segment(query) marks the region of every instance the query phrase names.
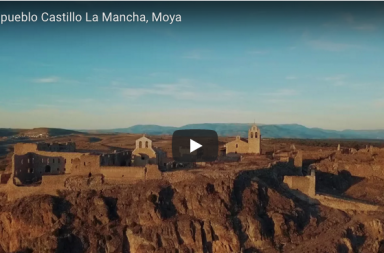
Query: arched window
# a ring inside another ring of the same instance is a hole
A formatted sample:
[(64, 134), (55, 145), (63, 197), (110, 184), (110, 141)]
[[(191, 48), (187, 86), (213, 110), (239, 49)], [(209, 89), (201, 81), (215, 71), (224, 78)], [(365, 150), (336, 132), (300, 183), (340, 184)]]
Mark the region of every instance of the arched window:
[(139, 148), (142, 148), (142, 143), (143, 142), (139, 141)]
[(238, 148), (238, 144), (236, 144), (236, 148)]
[(251, 132), (251, 134), (250, 138), (253, 138), (253, 132)]
[(145, 142), (145, 147), (148, 148), (148, 141)]
[(255, 134), (255, 138), (257, 138), (257, 131)]

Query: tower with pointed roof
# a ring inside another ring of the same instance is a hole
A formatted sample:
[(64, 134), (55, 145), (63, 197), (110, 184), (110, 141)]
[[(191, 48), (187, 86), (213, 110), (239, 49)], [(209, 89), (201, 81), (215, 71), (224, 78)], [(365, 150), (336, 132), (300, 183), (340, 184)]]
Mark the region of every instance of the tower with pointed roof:
[(248, 153), (260, 154), (261, 152), (261, 136), (260, 131), (256, 124), (254, 123), (250, 128), (248, 132)]

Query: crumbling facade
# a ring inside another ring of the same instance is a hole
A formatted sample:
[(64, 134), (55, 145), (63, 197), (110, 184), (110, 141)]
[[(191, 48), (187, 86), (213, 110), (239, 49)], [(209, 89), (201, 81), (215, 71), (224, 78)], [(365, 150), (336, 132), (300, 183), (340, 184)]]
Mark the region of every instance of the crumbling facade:
[(260, 129), (255, 125), (257, 124), (253, 124), (250, 128), (248, 132), (248, 140), (240, 138), (240, 136), (236, 136), (236, 140), (229, 142), (225, 144), (226, 154), (243, 154), (247, 153), (256, 154), (261, 154), (261, 138)]
[(39, 142), (41, 143), (37, 143), (37, 150), (40, 151), (60, 152), (75, 152), (76, 150), (76, 146), (74, 142), (58, 143), (53, 143)]
[[(59, 175), (88, 175), (105, 173), (109, 178), (118, 171), (119, 178), (126, 174), (131, 174), (124, 179), (125, 181), (136, 178), (146, 178), (146, 167), (136, 168), (136, 171), (132, 166), (132, 152), (127, 150), (119, 151), (115, 151), (112, 153), (91, 153), (77, 152), (75, 143), (19, 143), (14, 146), (14, 154), (12, 159), (13, 175), (12, 180), (15, 185), (26, 185), (41, 182), (44, 176)], [(117, 179), (117, 176), (112, 177)], [(140, 171), (139, 174), (135, 172)]]
[(131, 166), (132, 164), (131, 158), (132, 156), (132, 152), (130, 151), (122, 151), (118, 152), (116, 149), (113, 153), (104, 154), (106, 153), (104, 153), (100, 155), (100, 166)]
[(88, 173), (92, 171), (92, 168), (99, 167), (99, 156), (86, 153), (75, 152), (76, 149), (74, 144), (58, 144), (50, 145), (46, 143), (19, 143), (14, 146), (14, 152), (12, 165), (13, 167), (13, 177), (15, 184), (26, 184), (40, 181), (43, 175), (71, 174)]

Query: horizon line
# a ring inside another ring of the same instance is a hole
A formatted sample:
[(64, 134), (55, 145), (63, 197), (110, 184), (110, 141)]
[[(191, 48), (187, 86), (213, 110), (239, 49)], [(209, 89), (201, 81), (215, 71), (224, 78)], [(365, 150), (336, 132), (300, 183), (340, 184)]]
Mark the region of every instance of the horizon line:
[(259, 126), (283, 125), (295, 125), (302, 126), (309, 129), (317, 129), (333, 131), (337, 131), (339, 132), (351, 130), (352, 131), (384, 131), (384, 129), (377, 128), (373, 129), (350, 129), (352, 128), (339, 130), (335, 129), (330, 129), (318, 127), (310, 127), (297, 123), (280, 123), (276, 124), (256, 123), (190, 123), (185, 125), (177, 126), (162, 125), (154, 124), (137, 124), (126, 127), (122, 127), (100, 128), (95, 129), (81, 128), (70, 128), (48, 127), (43, 127), (23, 128), (1, 127), (0, 128), (1, 129), (29, 130), (36, 129), (59, 129), (77, 131), (94, 131), (109, 130), (122, 129), (129, 128), (137, 126), (154, 126), (163, 127), (180, 128), (189, 125), (194, 125), (205, 124), (209, 125), (218, 124), (227, 124), (240, 125), (245, 124), (250, 125), (255, 124)]

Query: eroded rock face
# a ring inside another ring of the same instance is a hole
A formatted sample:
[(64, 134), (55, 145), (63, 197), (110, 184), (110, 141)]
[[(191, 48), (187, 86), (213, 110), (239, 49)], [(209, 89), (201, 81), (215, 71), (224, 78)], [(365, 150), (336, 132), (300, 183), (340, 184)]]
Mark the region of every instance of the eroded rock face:
[(259, 252), (352, 252), (362, 249), (377, 252), (383, 249), (384, 242), (382, 214), (364, 215), (357, 216), (321, 206), (311, 206), (289, 196), (277, 187), (253, 181), (248, 177), (227, 178), (198, 176), (194, 179), (176, 182), (172, 184), (160, 181), (149, 181), (133, 185), (108, 188), (101, 190), (69, 190), (56, 197), (46, 195), (29, 197), (1, 205), (0, 218), (0, 252), (66, 252), (107, 253), (188, 252), (192, 253)]

